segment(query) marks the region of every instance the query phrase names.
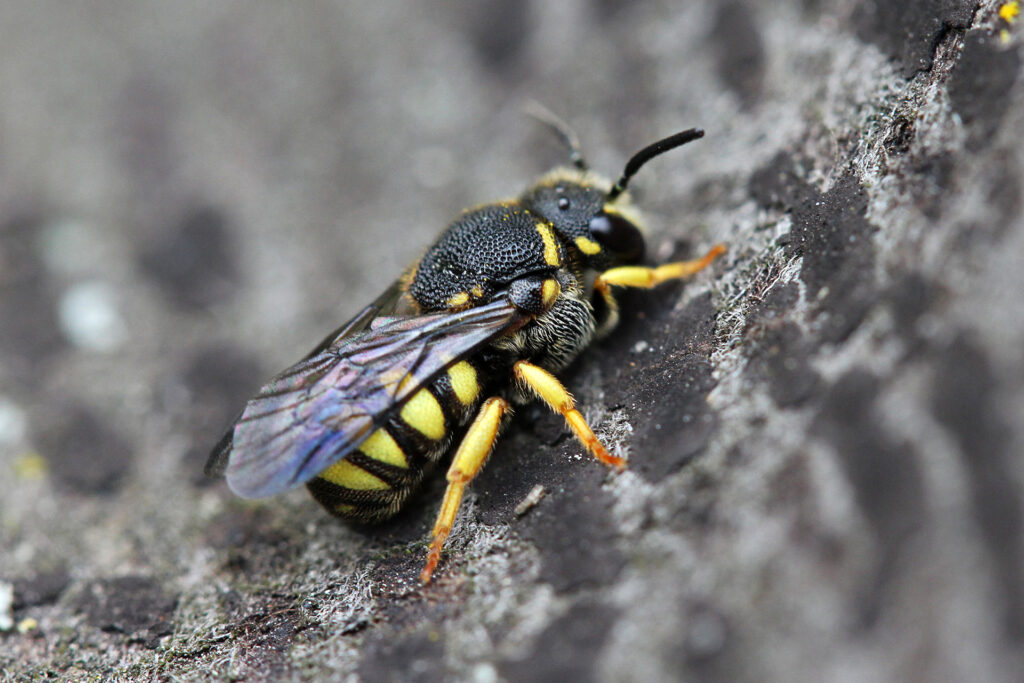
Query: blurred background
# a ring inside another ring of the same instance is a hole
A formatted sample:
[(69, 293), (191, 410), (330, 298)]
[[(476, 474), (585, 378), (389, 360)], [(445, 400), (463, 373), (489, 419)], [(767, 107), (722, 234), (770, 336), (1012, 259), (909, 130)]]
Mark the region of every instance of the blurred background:
[[(86, 676), (151, 679), (360, 677), (365, 680), (671, 680), (681, 677), (765, 680), (1014, 680), (1024, 626), (1020, 459), (1024, 405), (1020, 143), (1020, 41), (1010, 2), (827, 0), (682, 2), (305, 2), (14, 2), (0, 3), (0, 660), (5, 680)], [(621, 336), (587, 355), (567, 380), (603, 437), (638, 461), (638, 470), (614, 479), (582, 458), (553, 418), (527, 410), (474, 492), (435, 586), (416, 585), (437, 486), (394, 524), (368, 534), (329, 519), (301, 490), (261, 504), (242, 502), (201, 473), (207, 454), (249, 395), (384, 289), (464, 207), (517, 194), (565, 157), (564, 149), (522, 111), (527, 98), (543, 103), (575, 127), (591, 166), (612, 177), (639, 147), (682, 128), (704, 126), (708, 138), (649, 164), (633, 184), (649, 220), (652, 259), (683, 258), (724, 240), (730, 256), (691, 285), (636, 299)], [(549, 495), (521, 521), (511, 510), (538, 481)]]
[[(666, 6), (626, 11), (614, 3), (556, 8), (509, 2), (466, 8), (459, 3), (405, 4), (377, 10), (314, 2), (300, 8), (246, 3), (152, 5), (109, 2), (78, 8), (45, 3), (8, 3), (3, 9), (1, 211), (4, 219), (3, 379), (19, 397), (5, 402), (7, 444), (26, 449), (48, 434), (83, 442), (76, 430), (54, 429), (73, 415), (121, 448), (95, 448), (104, 473), (75, 456), (58, 468), (73, 486), (80, 476), (105, 484), (132, 477), (134, 444), (159, 443), (168, 468), (194, 440), (210, 439), (232, 416), (222, 407), (248, 395), (259, 383), (376, 295), (466, 206), (519, 193), (534, 177), (566, 159), (563, 150), (521, 111), (527, 96), (545, 103), (579, 127), (594, 166), (613, 176), (629, 154), (659, 135), (713, 120), (696, 87), (709, 66), (678, 74), (657, 66), (653, 52), (671, 48), (674, 41), (701, 42), (703, 26), (677, 33), (702, 14), (685, 6), (670, 30), (662, 25)], [(651, 99), (665, 79), (695, 84), (656, 107)], [(593, 40), (592, 25), (611, 27), (630, 47)], [(712, 154), (711, 144), (675, 164), (676, 174)], [(716, 148), (728, 136), (718, 130)]]

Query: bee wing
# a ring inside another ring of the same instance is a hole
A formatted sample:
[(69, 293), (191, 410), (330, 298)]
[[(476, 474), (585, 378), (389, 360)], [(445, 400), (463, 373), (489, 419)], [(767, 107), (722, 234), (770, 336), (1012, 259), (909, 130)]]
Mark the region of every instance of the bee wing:
[[(333, 331), (302, 359), (305, 361), (324, 352), (333, 345), (338, 345), (345, 339), (365, 330), (379, 316), (393, 314), (403, 290), (403, 279), (398, 279), (375, 300), (342, 326)], [(203, 472), (208, 476), (224, 476), (227, 467), (233, 444), (234, 426), (243, 416), (240, 412), (233, 421), (232, 425), (212, 450)]]
[(218, 456), (226, 460), (225, 472), (230, 489), (242, 497), (253, 498), (271, 496), (307, 481), (351, 452), (417, 391), (458, 360), (490, 340), (519, 327), (527, 318), (509, 302), (502, 300), (461, 312), (394, 318), (342, 338), (274, 377), (246, 406), (236, 424), (214, 452), (211, 462)]
[(364, 330), (379, 316), (392, 314), (395, 310), (403, 291), (403, 281), (400, 277), (372, 303), (366, 307), (345, 324), (331, 333), (306, 356), (304, 360), (312, 357), (339, 343), (344, 339)]

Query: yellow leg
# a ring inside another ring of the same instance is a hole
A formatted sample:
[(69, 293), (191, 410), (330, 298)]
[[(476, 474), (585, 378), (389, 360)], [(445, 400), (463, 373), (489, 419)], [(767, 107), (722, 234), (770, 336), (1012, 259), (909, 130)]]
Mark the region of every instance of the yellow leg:
[(595, 287), (603, 296), (610, 286), (619, 286), (641, 288), (652, 288), (668, 280), (681, 279), (696, 273), (710, 265), (716, 258), (726, 252), (726, 247), (722, 243), (711, 248), (703, 257), (694, 260), (671, 263), (656, 267), (634, 266), (627, 266), (612, 268), (599, 275), (595, 282)]
[(484, 402), (457, 450), (447, 474), (448, 486), (433, 530), (427, 561), (420, 578), (424, 584), (428, 583), (440, 559), (441, 551), (450, 532), (467, 486), (481, 469), (496, 442), (502, 419), (510, 410), (510, 404), (502, 398), (493, 397)]
[(585, 447), (600, 461), (621, 470), (625, 468), (625, 460), (609, 453), (600, 442), (575, 406), (573, 397), (557, 378), (542, 368), (526, 361), (517, 361), (514, 366), (514, 372), (517, 379), (526, 386), (555, 412), (562, 415), (570, 428)]

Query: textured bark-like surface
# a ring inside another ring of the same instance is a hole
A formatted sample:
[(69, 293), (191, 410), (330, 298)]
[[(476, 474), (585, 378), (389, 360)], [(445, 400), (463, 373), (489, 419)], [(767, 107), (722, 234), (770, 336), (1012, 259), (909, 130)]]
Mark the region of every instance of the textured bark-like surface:
[[(1021, 32), (998, 17), (995, 0), (557, 3), (438, 3), (287, 4), (261, 0), (215, 7), (195, 2), (5, 3), (0, 8), (0, 667), (4, 680), (73, 679), (158, 680), (1019, 680), (1024, 638), (1024, 255)], [(691, 282), (625, 295), (621, 329), (588, 351), (563, 377), (602, 439), (632, 462), (620, 476), (591, 461), (555, 417), (538, 408), (522, 408), (469, 496), (432, 585), (417, 583), (443, 483), (435, 476), (398, 518), (376, 529), (351, 528), (327, 516), (301, 490), (259, 503), (242, 501), (201, 474), (207, 451), (256, 387), (380, 292), (463, 207), (517, 193), (564, 154), (519, 108), (534, 97), (575, 124), (593, 166), (613, 176), (631, 151), (670, 131), (702, 125), (708, 138), (650, 163), (635, 179), (636, 197), (650, 219), (650, 258), (686, 258), (721, 240), (730, 253)], [(515, 510), (538, 484), (545, 494), (521, 516)]]

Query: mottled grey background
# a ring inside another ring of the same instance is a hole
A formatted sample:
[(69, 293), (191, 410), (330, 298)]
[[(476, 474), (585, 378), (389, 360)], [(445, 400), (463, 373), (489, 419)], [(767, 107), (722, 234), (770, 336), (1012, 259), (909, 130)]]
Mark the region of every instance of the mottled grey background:
[[(417, 680), (1019, 680), (1024, 636), (1024, 419), (1021, 29), (998, 18), (995, 0), (867, 0), (399, 3), (122, 1), (79, 3), (20, 0), (0, 4), (0, 661), (4, 680), (51, 678), (139, 680), (286, 679)], [(651, 163), (635, 181), (638, 199), (650, 217), (652, 258), (682, 258), (725, 240), (730, 254), (692, 282), (630, 297), (620, 333), (589, 351), (565, 377), (604, 440), (633, 461), (618, 477), (584, 457), (555, 417), (525, 409), (473, 489), (433, 585), (416, 583), (441, 486), (433, 484), (396, 521), (376, 530), (353, 529), (326, 516), (301, 490), (263, 503), (243, 502), (200, 474), (207, 451), (250, 392), (374, 296), (464, 207), (517, 193), (564, 154), (521, 110), (526, 97), (546, 103), (578, 129), (593, 166), (614, 175), (629, 154), (657, 137), (693, 125), (707, 128), (707, 139)], [(512, 510), (539, 483), (547, 495), (521, 518)]]

